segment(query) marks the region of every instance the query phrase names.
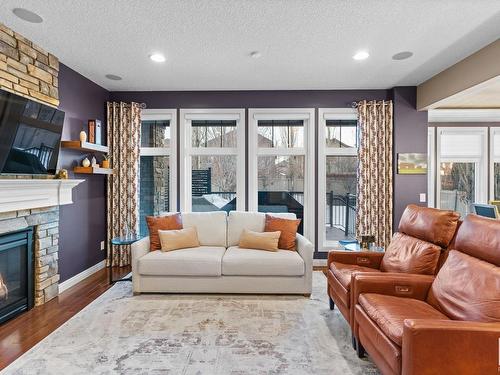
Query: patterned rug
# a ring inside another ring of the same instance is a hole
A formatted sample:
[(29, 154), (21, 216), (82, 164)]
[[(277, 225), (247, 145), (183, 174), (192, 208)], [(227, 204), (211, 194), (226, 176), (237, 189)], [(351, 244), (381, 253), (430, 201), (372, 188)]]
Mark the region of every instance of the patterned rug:
[(131, 283), (118, 283), (4, 370), (2, 374), (169, 374), (173, 375), (216, 374), (227, 375), (302, 374), (379, 374), (369, 359), (358, 359), (351, 346), (348, 326), (337, 309), (329, 311), (326, 293), (326, 278), (322, 272), (313, 272), (313, 293), (310, 299), (298, 296), (196, 295), (146, 295), (132, 296)]

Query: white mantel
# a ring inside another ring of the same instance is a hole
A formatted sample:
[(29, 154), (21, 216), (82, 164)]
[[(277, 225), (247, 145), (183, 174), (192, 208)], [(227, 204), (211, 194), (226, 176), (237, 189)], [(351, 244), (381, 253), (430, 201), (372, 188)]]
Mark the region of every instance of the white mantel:
[(0, 179), (0, 213), (5, 212), (64, 205), (73, 203), (72, 196), (72, 189), (85, 180), (79, 179)]

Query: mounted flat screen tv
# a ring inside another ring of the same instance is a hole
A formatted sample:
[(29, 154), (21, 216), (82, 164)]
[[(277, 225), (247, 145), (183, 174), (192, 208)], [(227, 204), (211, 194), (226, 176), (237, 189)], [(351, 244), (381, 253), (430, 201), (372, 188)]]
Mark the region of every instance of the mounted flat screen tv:
[(57, 166), (60, 143), (64, 119), (64, 112), (51, 107), (0, 89), (0, 174), (55, 174)]

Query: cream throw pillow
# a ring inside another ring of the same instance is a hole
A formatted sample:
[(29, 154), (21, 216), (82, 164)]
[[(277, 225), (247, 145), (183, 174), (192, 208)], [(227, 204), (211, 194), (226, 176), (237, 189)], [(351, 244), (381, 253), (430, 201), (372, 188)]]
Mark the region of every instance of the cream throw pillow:
[(167, 252), (179, 249), (196, 247), (200, 246), (198, 238), (197, 231), (195, 227), (186, 228), (177, 230), (158, 230), (161, 246), (161, 251)]
[(280, 231), (270, 232), (256, 232), (244, 229), (240, 237), (239, 246), (241, 248), (257, 249), (271, 251), (278, 251), (278, 244), (281, 233)]

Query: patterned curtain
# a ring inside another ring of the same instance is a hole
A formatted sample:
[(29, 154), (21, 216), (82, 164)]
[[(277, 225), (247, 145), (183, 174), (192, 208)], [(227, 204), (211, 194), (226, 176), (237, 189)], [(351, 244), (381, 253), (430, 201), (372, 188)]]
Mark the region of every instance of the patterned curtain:
[[(111, 163), (115, 171), (113, 175), (108, 176), (107, 191), (107, 212), (108, 240), (118, 236), (124, 235), (126, 230), (137, 232), (138, 228), (138, 197), (137, 197), (139, 165), (140, 116), (141, 110), (138, 103), (125, 103), (107, 102), (107, 138), (111, 159)], [(130, 264), (130, 246), (123, 246), (119, 247), (108, 245), (107, 264), (114, 266), (124, 266)]]
[(392, 230), (393, 200), (392, 196), (393, 156), (392, 150), (393, 134), (393, 106), (392, 101), (362, 101), (357, 104), (360, 138), (358, 153), (359, 162), (358, 173), (357, 200), (357, 226), (356, 231), (358, 238), (362, 235), (374, 235), (377, 246), (387, 246), (391, 240)]

